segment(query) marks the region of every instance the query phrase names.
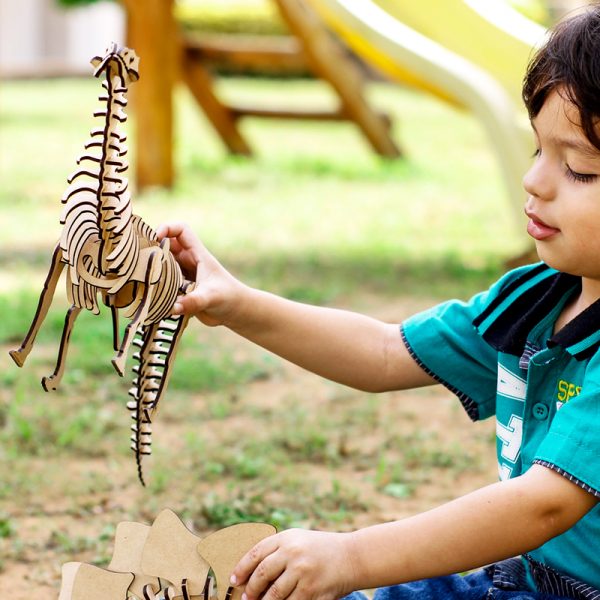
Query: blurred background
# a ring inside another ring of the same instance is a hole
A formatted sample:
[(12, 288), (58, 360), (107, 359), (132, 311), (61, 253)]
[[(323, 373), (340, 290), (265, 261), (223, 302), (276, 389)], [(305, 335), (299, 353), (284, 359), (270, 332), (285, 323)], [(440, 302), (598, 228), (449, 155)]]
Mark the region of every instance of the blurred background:
[(536, 259), (524, 230), (522, 179), (533, 150), (526, 114), (520, 102), (520, 86), (527, 62), (549, 26), (586, 3), (563, 0), (157, 0), (90, 1), (0, 0), (0, 473), (0, 587), (16, 600), (56, 596), (63, 562), (79, 560), (105, 567), (110, 562), (115, 525), (124, 519), (151, 523), (161, 509), (170, 506), (198, 535), (241, 521), (268, 521), (280, 528), (299, 526), (343, 530), (417, 513), (496, 479), (493, 422), (471, 425), (456, 399), (440, 388), (370, 395), (322, 381), (223, 330), (205, 328), (195, 321), (188, 326), (154, 430), (154, 454), (147, 467), (148, 488), (140, 487), (129, 443), (128, 389), (132, 375), (121, 379), (113, 371), (110, 314), (82, 314), (73, 331), (65, 376), (58, 392), (46, 394), (38, 382), (53, 370), (68, 303), (62, 280), (27, 364), (19, 370), (7, 353), (19, 346), (31, 322), (60, 231), (61, 197), (94, 121), (100, 87), (88, 62), (112, 41), (132, 46), (140, 57), (140, 80), (130, 88), (127, 124), (133, 210), (152, 226), (173, 219), (188, 221), (212, 252), (241, 280), (297, 300), (357, 310), (393, 323), (449, 297), (466, 298), (495, 281), (510, 265)]

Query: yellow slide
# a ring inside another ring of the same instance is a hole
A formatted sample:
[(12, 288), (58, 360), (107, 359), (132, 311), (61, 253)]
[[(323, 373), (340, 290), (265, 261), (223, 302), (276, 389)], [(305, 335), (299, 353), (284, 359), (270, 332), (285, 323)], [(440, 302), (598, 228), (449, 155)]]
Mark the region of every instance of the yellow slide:
[(521, 81), (534, 47), (544, 40), (544, 30), (508, 7), (489, 0), (421, 0), (414, 2), (403, 0), (308, 0), (311, 5), (332, 30), (338, 34), (359, 56), (394, 80), (434, 94), (442, 99), (471, 111), (481, 122), (497, 155), (511, 202), (520, 225), (522, 221), (524, 193), (521, 180), (530, 163), (533, 145), (526, 114), (520, 98)]
[(420, 0), (416, 2), (408, 2), (401, 0), (374, 0), (376, 4), (397, 20), (478, 66), (497, 79), (518, 107), (522, 105), (521, 96), (522, 79), (534, 48), (540, 45), (545, 39), (545, 29), (536, 23), (529, 20), (501, 0)]

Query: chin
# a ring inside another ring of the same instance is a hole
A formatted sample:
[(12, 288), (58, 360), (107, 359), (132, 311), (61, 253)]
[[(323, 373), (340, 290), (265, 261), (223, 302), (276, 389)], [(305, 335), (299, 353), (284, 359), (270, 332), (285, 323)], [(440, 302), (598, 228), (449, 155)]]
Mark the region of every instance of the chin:
[(544, 248), (542, 244), (536, 243), (536, 248), (539, 259), (550, 267), (558, 271), (568, 273), (574, 275), (583, 275), (578, 270), (573, 262), (564, 256), (560, 256), (558, 253), (549, 251), (548, 248)]

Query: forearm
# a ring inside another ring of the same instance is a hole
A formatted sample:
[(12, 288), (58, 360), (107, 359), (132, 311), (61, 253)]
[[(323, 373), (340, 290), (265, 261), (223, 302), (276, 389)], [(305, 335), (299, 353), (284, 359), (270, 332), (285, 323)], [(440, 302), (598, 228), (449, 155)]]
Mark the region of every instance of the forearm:
[(160, 239), (169, 238), (172, 252), (188, 277), (194, 279), (196, 284), (194, 289), (178, 298), (172, 313), (192, 315), (208, 326), (224, 325), (248, 339), (302, 367), (332, 380), (360, 389), (373, 392), (429, 385), (435, 382), (413, 360), (401, 340), (398, 326), (386, 324), (374, 319), (351, 312), (307, 305), (291, 301), (248, 287), (231, 275), (204, 247), (189, 228), (180, 222), (160, 226), (158, 233)]
[(560, 476), (542, 467), (535, 467), (534, 478), (540, 476), (556, 485), (559, 494), (566, 490), (571, 504), (563, 504), (544, 495), (553, 493), (545, 485), (530, 485), (523, 477), (489, 486), (433, 510), (401, 521), (365, 528), (348, 535), (353, 567), (354, 589), (370, 588), (462, 572), (530, 551), (569, 528), (596, 503), (593, 497)]
[(343, 310), (313, 306), (291, 301), (268, 293), (248, 288), (237, 312), (227, 325), (233, 331), (286, 359), (314, 373), (355, 388), (373, 392), (426, 385), (433, 382), (411, 359), (401, 339), (398, 325), (387, 324), (366, 316)]

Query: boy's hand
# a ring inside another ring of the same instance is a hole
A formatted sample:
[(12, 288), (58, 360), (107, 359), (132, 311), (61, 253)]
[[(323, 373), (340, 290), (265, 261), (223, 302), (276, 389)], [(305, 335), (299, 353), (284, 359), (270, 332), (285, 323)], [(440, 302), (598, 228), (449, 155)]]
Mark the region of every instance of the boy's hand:
[(174, 307), (173, 314), (185, 314), (195, 316), (206, 325), (211, 326), (226, 324), (243, 293), (245, 286), (235, 279), (208, 251), (189, 227), (181, 222), (165, 223), (157, 228), (158, 239), (170, 238), (170, 249), (180, 266), (186, 278), (196, 282), (196, 287), (192, 292), (178, 298)]
[(231, 579), (232, 585), (246, 585), (243, 600), (284, 600), (288, 598), (307, 600), (337, 600), (353, 590), (353, 578), (354, 572), (351, 548), (351, 534), (343, 533), (332, 533), (291, 529), (264, 539), (255, 546), (242, 558), (234, 570)]

